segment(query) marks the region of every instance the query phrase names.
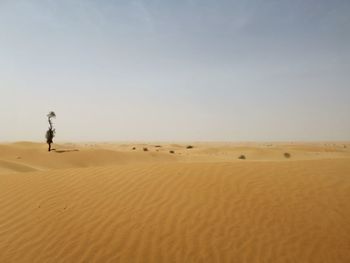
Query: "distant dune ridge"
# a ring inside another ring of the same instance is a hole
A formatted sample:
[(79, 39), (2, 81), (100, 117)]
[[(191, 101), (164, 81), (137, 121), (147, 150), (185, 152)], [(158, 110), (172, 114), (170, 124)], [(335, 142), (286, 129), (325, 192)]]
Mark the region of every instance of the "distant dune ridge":
[[(138, 143), (62, 144), (54, 145), (55, 151), (48, 153), (46, 144), (21, 142), (0, 145), (0, 262), (212, 262), (350, 262), (350, 143), (340, 143), (169, 143), (144, 144)], [(246, 159), (238, 159), (244, 155)]]

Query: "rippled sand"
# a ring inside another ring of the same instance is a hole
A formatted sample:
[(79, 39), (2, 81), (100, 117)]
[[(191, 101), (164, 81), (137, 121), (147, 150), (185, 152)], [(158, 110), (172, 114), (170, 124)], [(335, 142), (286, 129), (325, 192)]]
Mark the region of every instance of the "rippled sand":
[[(0, 262), (240, 262), (322, 262), (343, 263), (350, 262), (350, 144), (342, 143), (240, 143), (196, 143), (193, 149), (187, 149), (188, 143), (166, 144), (114, 143), (96, 144), (65, 144), (55, 145), (56, 150), (48, 154), (45, 144), (22, 142), (0, 145)], [(237, 159), (243, 154), (246, 159)]]

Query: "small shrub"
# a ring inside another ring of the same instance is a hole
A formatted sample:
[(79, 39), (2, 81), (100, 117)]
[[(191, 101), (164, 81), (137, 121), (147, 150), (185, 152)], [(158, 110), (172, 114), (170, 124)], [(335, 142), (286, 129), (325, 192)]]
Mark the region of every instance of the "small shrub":
[(51, 149), (51, 144), (53, 143), (53, 139), (55, 136), (56, 131), (55, 130), (53, 127), (52, 118), (56, 118), (56, 114), (52, 111), (47, 114), (49, 124), (49, 128), (46, 133), (46, 138), (48, 146), (48, 150), (50, 153)]
[(155, 145), (156, 148), (161, 148), (163, 146), (159, 145)]
[(144, 146), (143, 151), (147, 152), (149, 150), (147, 149), (149, 148), (145, 147)]
[(133, 147), (132, 150), (136, 150), (136, 147)]
[(291, 156), (291, 154), (289, 153), (284, 153), (284, 157), (286, 158), (290, 158)]
[(245, 155), (241, 155), (237, 158), (240, 159), (245, 160), (246, 158), (246, 156)]
[(176, 151), (170, 150), (169, 153), (174, 154), (175, 152)]
[(192, 149), (195, 148), (191, 145), (189, 145), (185, 148), (190, 149)]

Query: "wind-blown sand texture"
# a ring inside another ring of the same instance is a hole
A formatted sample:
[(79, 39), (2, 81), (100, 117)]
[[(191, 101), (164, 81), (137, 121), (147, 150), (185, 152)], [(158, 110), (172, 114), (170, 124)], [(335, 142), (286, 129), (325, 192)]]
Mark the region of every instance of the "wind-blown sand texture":
[[(54, 145), (55, 151), (48, 153), (45, 144), (23, 142), (0, 145), (0, 262), (216, 262), (315, 262), (350, 263), (350, 145), (345, 143), (254, 143), (239, 144), (227, 143), (210, 143), (192, 144), (194, 149), (186, 149), (187, 144), (131, 144), (68, 144)], [(246, 160), (238, 160), (239, 155), (246, 155)], [(289, 159), (283, 155), (287, 152), (291, 154)]]

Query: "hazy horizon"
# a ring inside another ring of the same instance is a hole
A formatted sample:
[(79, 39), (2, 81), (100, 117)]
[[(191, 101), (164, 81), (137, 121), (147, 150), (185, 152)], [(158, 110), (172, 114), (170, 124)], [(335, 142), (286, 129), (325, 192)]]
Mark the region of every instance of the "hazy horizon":
[(57, 116), (54, 123), (58, 133), (55, 141), (350, 141), (350, 2), (337, 0), (277, 1), (194, 1), (67, 1), (0, 0), (0, 141), (45, 141), (44, 135), (48, 125), (46, 115), (50, 111), (55, 111)]

